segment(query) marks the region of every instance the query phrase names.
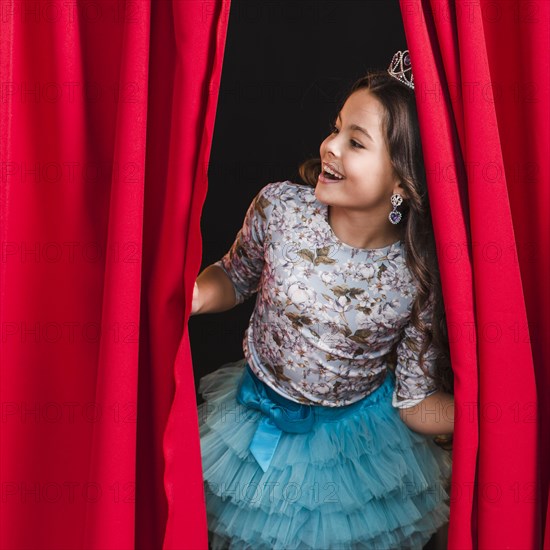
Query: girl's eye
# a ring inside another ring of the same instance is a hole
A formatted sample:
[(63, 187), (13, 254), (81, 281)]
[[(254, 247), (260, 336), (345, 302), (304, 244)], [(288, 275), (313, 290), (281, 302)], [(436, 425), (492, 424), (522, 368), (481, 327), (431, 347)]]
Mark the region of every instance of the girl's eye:
[[(352, 139), (350, 139), (350, 143), (353, 148), (361, 149), (364, 148), (360, 143)], [(339, 133), (339, 129), (334, 124), (330, 124), (330, 133), (333, 134), (337, 134)]]

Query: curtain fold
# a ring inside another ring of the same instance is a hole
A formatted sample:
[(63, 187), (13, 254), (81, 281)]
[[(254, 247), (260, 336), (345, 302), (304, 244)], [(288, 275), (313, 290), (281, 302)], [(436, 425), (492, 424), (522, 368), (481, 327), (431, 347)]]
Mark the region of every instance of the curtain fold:
[[(163, 550), (178, 550), (183, 547), (208, 549), (206, 514), (200, 449), (196, 395), (187, 323), (191, 308), (193, 285), (199, 273), (202, 259), (202, 245), (200, 219), (207, 190), (207, 173), (222, 66), (230, 3), (205, 4), (198, 1), (193, 7), (176, 1), (177, 8), (175, 20), (180, 26), (176, 36), (186, 38), (178, 44), (179, 61), (176, 72), (176, 89), (186, 90), (187, 101), (180, 102), (177, 108), (182, 110), (181, 119), (187, 122), (175, 130), (181, 132), (181, 139), (173, 141), (180, 147), (174, 149), (172, 166), (177, 172), (175, 191), (179, 193), (179, 203), (187, 223), (182, 234), (169, 241), (161, 252), (166, 263), (171, 261), (175, 249), (181, 248), (183, 255), (183, 273), (178, 269), (176, 282), (185, 280), (185, 288), (180, 286), (180, 292), (184, 292), (184, 312), (178, 304), (177, 314), (185, 313), (185, 321), (174, 364), (176, 390), (164, 436), (165, 487), (169, 508)], [(194, 113), (185, 109), (199, 95), (209, 98)], [(194, 182), (192, 190), (181, 197), (181, 180)], [(211, 28), (207, 36), (198, 21), (210, 22)], [(197, 90), (188, 84), (195, 80)], [(189, 143), (195, 147), (189, 151)]]
[(546, 1), (475, 2), (401, 0), (402, 15), (415, 78), (415, 87), (451, 347), (451, 358), (455, 375), (456, 424), (454, 441), (449, 548), (541, 548), (548, 495), (548, 471), (541, 466), (549, 460), (548, 400), (549, 330), (548, 256), (550, 232), (549, 214), (548, 163), (550, 128), (548, 117), (541, 116), (549, 102), (548, 60), (549, 6)]
[(1, 343), (0, 400), (2, 407), (0, 470), (2, 493), (0, 547), (14, 549), (54, 549), (207, 548), (196, 402), (185, 326), (190, 306), (189, 283), (200, 267), (201, 246), (198, 222), (207, 184), (206, 174), (218, 94), (230, 2), (110, 0), (82, 3), (4, 0), (0, 22), (0, 135), (1, 139), (0, 314)]

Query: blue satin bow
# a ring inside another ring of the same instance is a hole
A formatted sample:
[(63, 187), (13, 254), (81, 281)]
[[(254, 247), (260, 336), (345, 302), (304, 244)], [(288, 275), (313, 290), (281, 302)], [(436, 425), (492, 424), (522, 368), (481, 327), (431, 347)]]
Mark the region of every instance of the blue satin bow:
[(311, 431), (314, 424), (314, 417), (312, 407), (291, 401), (278, 394), (266, 385), (256, 377), (247, 362), (245, 371), (239, 383), (237, 394), (237, 401), (243, 405), (260, 411), (265, 415), (258, 426), (249, 447), (250, 451), (264, 472), (268, 469), (283, 431), (293, 433), (305, 433)]

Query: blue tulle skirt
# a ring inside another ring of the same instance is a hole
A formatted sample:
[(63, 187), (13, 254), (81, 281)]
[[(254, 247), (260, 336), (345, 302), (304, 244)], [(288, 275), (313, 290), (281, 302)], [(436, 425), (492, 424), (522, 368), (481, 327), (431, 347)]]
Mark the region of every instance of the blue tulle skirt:
[(308, 433), (282, 433), (266, 472), (261, 468), (249, 447), (260, 422), (266, 418), (264, 412), (242, 405), (237, 399), (237, 389), (248, 368), (244, 359), (226, 365), (200, 379), (199, 390), (205, 401), (199, 407), (200, 436), (210, 545), (212, 549), (267, 550), (309, 549), (314, 550), (367, 549), (372, 550), (421, 549), (435, 532), (448, 521), (449, 511), (447, 489), (451, 472), (451, 455), (433, 442), (431, 437), (410, 431), (390, 402), (395, 381), (393, 372), (389, 371), (383, 384), (363, 400), (345, 407), (312, 406), (316, 422)]

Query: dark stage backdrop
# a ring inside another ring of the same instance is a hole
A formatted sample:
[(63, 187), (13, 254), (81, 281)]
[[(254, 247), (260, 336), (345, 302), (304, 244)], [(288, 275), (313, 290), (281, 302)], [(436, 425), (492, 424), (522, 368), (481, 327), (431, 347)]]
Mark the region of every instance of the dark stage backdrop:
[[(247, 207), (257, 192), (269, 182), (287, 180), (298, 181), (297, 169), (300, 162), (312, 156), (318, 156), (319, 146), (328, 133), (329, 125), (347, 88), (369, 68), (387, 67), (396, 50), (407, 48), (398, 1), (379, 0), (361, 1), (264, 1), (232, 0), (213, 143), (209, 167), (209, 189), (202, 215), (203, 259), (201, 270), (220, 258), (229, 248), (242, 224)], [(254, 305), (255, 297), (227, 312), (191, 317), (189, 325), (194, 368), (197, 385), (199, 377), (243, 356), (242, 339)]]

